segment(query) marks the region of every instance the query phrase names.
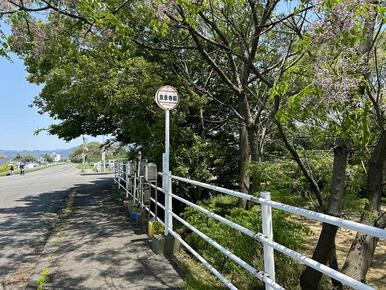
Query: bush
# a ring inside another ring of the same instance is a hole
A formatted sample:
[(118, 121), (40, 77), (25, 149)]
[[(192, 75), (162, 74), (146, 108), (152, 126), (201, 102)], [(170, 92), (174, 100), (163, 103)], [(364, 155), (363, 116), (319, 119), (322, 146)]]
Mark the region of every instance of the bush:
[(3, 163), (5, 164), (0, 165), (0, 174), (5, 174), (7, 173), (9, 169), (9, 164), (7, 163)]
[[(226, 225), (208, 217), (195, 209), (188, 207), (182, 215), (185, 220), (242, 259), (259, 270), (263, 270), (263, 248), (261, 243), (250, 237)], [(202, 239), (197, 234), (182, 230), (181, 233), (190, 245), (195, 249), (216, 268), (222, 273), (227, 275), (234, 284), (241, 289), (250, 289), (258, 287), (262, 287), (262, 283), (259, 281), (237, 264), (233, 262), (212, 246)], [(261, 226), (261, 209), (259, 205), (253, 206), (247, 210), (233, 207), (237, 200), (229, 196), (217, 196), (199, 204), (208, 209), (224, 216), (228, 219), (241, 225), (257, 233), (262, 231)], [(305, 236), (309, 231), (306, 226), (288, 220), (289, 215), (284, 212), (273, 210), (274, 239), (275, 241), (291, 249), (298, 250), (303, 241)], [(275, 263), (281, 271), (277, 271), (277, 281), (286, 288), (294, 289), (298, 283), (299, 271), (298, 265), (290, 258), (281, 254), (276, 252), (275, 255)]]
[[(296, 163), (290, 160), (274, 160), (270, 161), (250, 164), (249, 170), (255, 184), (255, 191), (261, 191), (263, 190), (272, 192), (272, 199), (285, 203), (298, 206), (304, 205), (315, 200), (315, 198), (311, 192), (308, 181), (307, 181)], [(324, 198), (328, 196), (330, 188), (331, 179), (332, 157), (328, 155), (321, 158), (315, 157), (307, 159), (307, 166), (309, 167), (318, 183)]]

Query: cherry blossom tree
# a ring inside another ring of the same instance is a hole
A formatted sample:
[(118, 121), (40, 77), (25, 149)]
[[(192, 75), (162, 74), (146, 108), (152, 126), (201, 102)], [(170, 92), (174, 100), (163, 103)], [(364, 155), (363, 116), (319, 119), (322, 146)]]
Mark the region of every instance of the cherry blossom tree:
[[(383, 190), (383, 170), (386, 161), (385, 130), (385, 104), (384, 85), (379, 86), (379, 69), (377, 61), (378, 38), (383, 28), (384, 12), (379, 3), (371, 0), (352, 0), (350, 1), (319, 1), (317, 5), (320, 19), (314, 22), (311, 38), (311, 42), (317, 47), (311, 67), (313, 85), (319, 90), (319, 96), (314, 99), (314, 108), (321, 108), (326, 117), (320, 119), (337, 138), (334, 148), (334, 167), (330, 194), (327, 204), (326, 213), (336, 216), (342, 215), (345, 201), (345, 185), (346, 171), (350, 154), (362, 154), (368, 153), (370, 142), (376, 143), (370, 158), (368, 177), (368, 199), (373, 201), (367, 207), (374, 217), (370, 224), (381, 227), (385, 226), (384, 215), (380, 208), (380, 200)], [(364, 281), (376, 243), (376, 239), (363, 235), (357, 235), (342, 271), (358, 279)], [(334, 256), (335, 238), (337, 227), (324, 224), (312, 258), (325, 264), (329, 261), (330, 265), (338, 267)], [(322, 275), (316, 271), (308, 267), (301, 277), (302, 289), (316, 289)], [(374, 79), (377, 79), (378, 86), (374, 86)], [(334, 282), (335, 286), (341, 287), (340, 283)], [(370, 130), (375, 126), (375, 130), (370, 135)], [(353, 256), (359, 258), (354, 260)]]

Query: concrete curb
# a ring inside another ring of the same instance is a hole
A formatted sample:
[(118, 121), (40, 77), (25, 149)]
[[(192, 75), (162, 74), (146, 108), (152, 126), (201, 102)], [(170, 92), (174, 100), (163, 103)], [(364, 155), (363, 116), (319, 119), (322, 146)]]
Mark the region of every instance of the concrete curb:
[(110, 172), (84, 172), (82, 173), (81, 171), (80, 175), (82, 176), (97, 175), (111, 175), (114, 173)]

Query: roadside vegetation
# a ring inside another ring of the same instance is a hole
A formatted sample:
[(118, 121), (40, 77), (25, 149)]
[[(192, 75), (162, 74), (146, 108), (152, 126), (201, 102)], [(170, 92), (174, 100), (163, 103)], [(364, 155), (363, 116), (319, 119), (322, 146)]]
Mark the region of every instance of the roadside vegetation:
[[(15, 165), (15, 162), (24, 162), (22, 163), (35, 162), (36, 160), (36, 158), (34, 156), (30, 155), (25, 155), (23, 156), (19, 154), (18, 153), (15, 157), (14, 159), (13, 157), (12, 163), (14, 167), (15, 173), (17, 170), (17, 169)], [(0, 165), (0, 176), (2, 176), (7, 175), (7, 174), (9, 171), (11, 163), (9, 162), (4, 162), (4, 163)], [(0, 156), (0, 159), (5, 159), (5, 156)]]
[[(66, 163), (51, 163), (43, 165), (31, 169), (27, 169), (26, 172), (32, 172), (55, 166), (59, 166), (64, 164)], [(1, 165), (0, 166), (0, 177), (8, 175), (10, 167), (10, 165), (9, 163), (5, 163)], [(20, 173), (20, 170), (16, 168), (15, 167), (14, 174), (16, 175)]]
[[(91, 142), (86, 145), (86, 150), (83, 149), (83, 144), (78, 147), (70, 154), (69, 159), (74, 163), (82, 163), (82, 154), (85, 153), (86, 161), (92, 163), (101, 161), (101, 156), (103, 149), (104, 145), (97, 142)], [(127, 153), (128, 153), (126, 149), (116, 145), (111, 145), (105, 148), (106, 160), (109, 160), (127, 158)]]
[(9, 169), (9, 164), (7, 163), (3, 163), (5, 164), (0, 165), (0, 176), (5, 175), (7, 174)]
[[(261, 190), (271, 190), (274, 199), (382, 228), (386, 226), (384, 183), (386, 172), (385, 22), (386, 8), (378, 1), (368, 0), (262, 1), (226, 0), (189, 1), (95, 0), (60, 1), (52, 0), (5, 0), (0, 3), (0, 17), (12, 27), (12, 35), (3, 38), (0, 55), (12, 51), (23, 60), (29, 74), (27, 80), (44, 87), (33, 103), (40, 112), (49, 114), (59, 120), (47, 130), (67, 141), (83, 135), (110, 135), (118, 143), (133, 146), (127, 157), (134, 157), (140, 150), (143, 157), (161, 167), (164, 135), (163, 113), (154, 102), (154, 94), (161, 84), (170, 84), (178, 88), (181, 98), (178, 108), (171, 112), (171, 167), (174, 174), (258, 195)], [(338, 261), (336, 256), (336, 227), (324, 223), (318, 241), (313, 245), (312, 258), (361, 281), (365, 281), (379, 241), (367, 235), (358, 234), (354, 237), (343, 261)], [(175, 186), (175, 192), (254, 230), (259, 230), (260, 209), (244, 200), (231, 199), (202, 189)], [(188, 208), (180, 208), (181, 213), (192, 224), (260, 269), (262, 264), (260, 245)], [(278, 282), (289, 289), (315, 290), (320, 287), (344, 289), (337, 281), (322, 280), (322, 275), (310, 268), (299, 266), (278, 253)], [(259, 283), (185, 229), (179, 231), (194, 247), (242, 289), (261, 287)], [(290, 216), (274, 211), (275, 239), (293, 249), (299, 249), (310, 231)], [(72, 157), (78, 161), (82, 151), (80, 147)]]
[(50, 269), (47, 268), (43, 269), (40, 276), (38, 277), (37, 282), (37, 289), (40, 290), (44, 290), (45, 288), (45, 284), (46, 286), (49, 281), (49, 270)]

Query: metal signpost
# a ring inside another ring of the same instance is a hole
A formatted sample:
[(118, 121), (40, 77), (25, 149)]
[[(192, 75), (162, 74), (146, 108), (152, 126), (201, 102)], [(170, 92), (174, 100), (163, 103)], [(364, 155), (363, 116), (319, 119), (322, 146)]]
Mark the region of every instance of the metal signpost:
[(162, 188), (165, 194), (165, 236), (169, 235), (169, 229), (172, 229), (172, 216), (170, 212), (172, 208), (171, 184), (171, 178), (169, 168), (170, 137), (170, 116), (169, 111), (174, 109), (177, 107), (179, 100), (179, 96), (177, 91), (174, 87), (166, 85), (158, 89), (155, 95), (155, 101), (159, 107), (165, 111), (165, 151), (163, 155), (163, 171)]

